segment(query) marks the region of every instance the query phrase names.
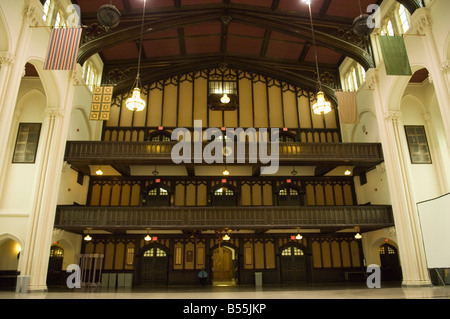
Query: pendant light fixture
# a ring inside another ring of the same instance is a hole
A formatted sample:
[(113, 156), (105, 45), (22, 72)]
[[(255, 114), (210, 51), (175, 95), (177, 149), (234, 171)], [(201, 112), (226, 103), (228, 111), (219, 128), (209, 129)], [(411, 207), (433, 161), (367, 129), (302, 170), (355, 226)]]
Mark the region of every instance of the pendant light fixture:
[(134, 112), (136, 111), (140, 111), (144, 110), (146, 106), (146, 102), (141, 98), (140, 93), (141, 84), (140, 77), (140, 70), (142, 51), (143, 34), (145, 14), (145, 6), (146, 0), (144, 0), (142, 18), (141, 29), (140, 40), (140, 44), (138, 60), (138, 66), (137, 75), (135, 81), (133, 85), (132, 96), (126, 100), (126, 106), (129, 110)]
[(310, 21), (311, 25), (312, 35), (313, 46), (314, 50), (316, 67), (317, 79), (318, 87), (317, 89), (316, 102), (313, 106), (313, 112), (318, 115), (326, 114), (330, 112), (332, 108), (330, 102), (326, 101), (321, 82), (320, 77), (318, 61), (317, 50), (315, 40), (314, 28), (313, 23), (311, 8), (311, 0), (302, 0), (307, 4), (309, 8)]

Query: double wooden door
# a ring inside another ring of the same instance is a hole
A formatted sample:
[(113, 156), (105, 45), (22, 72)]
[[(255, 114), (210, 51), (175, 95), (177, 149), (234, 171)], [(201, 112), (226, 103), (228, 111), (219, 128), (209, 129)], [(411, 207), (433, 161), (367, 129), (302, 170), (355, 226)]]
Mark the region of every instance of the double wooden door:
[(233, 264), (232, 251), (228, 248), (224, 247), (220, 247), (215, 249), (213, 253), (213, 281), (231, 281), (233, 278)]

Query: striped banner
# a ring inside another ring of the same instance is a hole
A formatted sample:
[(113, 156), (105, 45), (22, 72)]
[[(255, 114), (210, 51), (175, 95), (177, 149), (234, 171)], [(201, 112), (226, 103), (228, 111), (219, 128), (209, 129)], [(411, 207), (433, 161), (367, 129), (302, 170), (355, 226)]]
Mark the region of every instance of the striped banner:
[(74, 70), (76, 66), (79, 47), (81, 39), (82, 28), (53, 28), (51, 35), (44, 67), (44, 70)]

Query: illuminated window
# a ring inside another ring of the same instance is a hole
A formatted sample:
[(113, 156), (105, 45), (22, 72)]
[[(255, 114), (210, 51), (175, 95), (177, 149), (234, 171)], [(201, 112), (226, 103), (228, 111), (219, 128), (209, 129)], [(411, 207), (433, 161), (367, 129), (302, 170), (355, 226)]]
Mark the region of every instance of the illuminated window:
[(152, 248), (144, 252), (143, 257), (165, 257), (167, 256), (166, 252), (159, 248)]
[(366, 73), (364, 68), (359, 64), (358, 65), (358, 70), (360, 78), (361, 84), (365, 82), (366, 78)]
[(45, 21), (47, 21), (49, 14), (51, 2), (52, 1), (48, 0), (43, 4), (43, 14), (42, 19)]
[(356, 91), (358, 90), (358, 86), (357, 73), (355, 68), (353, 66), (348, 74), (347, 72), (346, 79), (347, 89), (350, 91)]
[(395, 34), (392, 22), (393, 21), (389, 20), (388, 21), (384, 27), (381, 32), (381, 36), (382, 35), (394, 36)]
[(225, 187), (224, 187), (217, 189), (214, 193), (214, 195), (220, 195), (229, 196), (233, 196), (234, 194), (235, 193), (231, 190)]
[(61, 25), (61, 16), (59, 12), (58, 12), (55, 20), (55, 24), (54, 26), (55, 28), (59, 28)]
[(296, 247), (290, 247), (285, 249), (284, 249), (281, 254), (283, 256), (303, 256), (304, 254), (304, 252), (300, 249)]
[(408, 13), (405, 7), (401, 4), (398, 11), (399, 16), (403, 33), (405, 33), (410, 29), (410, 25)]

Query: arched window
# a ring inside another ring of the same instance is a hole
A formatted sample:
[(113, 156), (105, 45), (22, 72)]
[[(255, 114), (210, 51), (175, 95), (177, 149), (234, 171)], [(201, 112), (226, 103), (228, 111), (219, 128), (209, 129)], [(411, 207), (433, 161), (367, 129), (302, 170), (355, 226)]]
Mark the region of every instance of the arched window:
[(225, 186), (221, 186), (213, 191), (212, 198), (212, 206), (237, 206), (237, 197), (236, 193), (232, 188)]
[(303, 199), (299, 191), (294, 188), (287, 186), (286, 187), (279, 189), (277, 194), (278, 206), (302, 206), (303, 204)]
[(48, 17), (49, 17), (51, 2), (50, 0), (46, 0), (43, 4), (43, 14), (42, 19), (45, 21), (47, 21)]
[(289, 247), (283, 250), (281, 254), (283, 256), (303, 256), (304, 254), (303, 250), (300, 249), (300, 248), (292, 246), (293, 247)]
[(394, 36), (395, 34), (392, 22), (391, 20), (388, 20), (386, 24), (383, 29), (382, 28), (381, 34), (384, 35)]
[(165, 251), (161, 249), (156, 247), (157, 248), (152, 248), (144, 252), (143, 257), (167, 257), (167, 255)]
[(398, 15), (400, 20), (402, 32), (405, 33), (410, 29), (409, 15), (404, 5), (400, 4), (398, 11)]
[(157, 131), (159, 132), (155, 132), (151, 133), (148, 137), (148, 140), (152, 142), (170, 142), (171, 140), (171, 135), (169, 132), (163, 131)]
[(160, 186), (154, 186), (146, 191), (143, 195), (142, 204), (145, 206), (150, 206), (154, 207), (159, 206), (170, 206), (170, 194), (169, 189), (162, 185)]

